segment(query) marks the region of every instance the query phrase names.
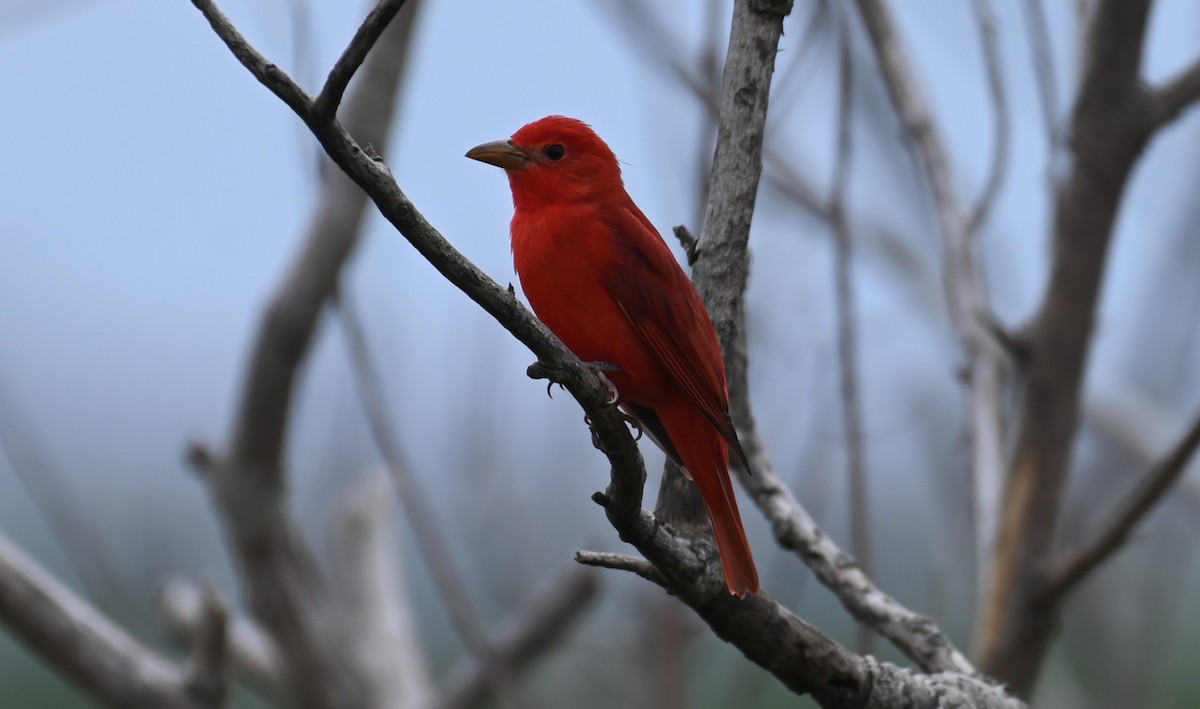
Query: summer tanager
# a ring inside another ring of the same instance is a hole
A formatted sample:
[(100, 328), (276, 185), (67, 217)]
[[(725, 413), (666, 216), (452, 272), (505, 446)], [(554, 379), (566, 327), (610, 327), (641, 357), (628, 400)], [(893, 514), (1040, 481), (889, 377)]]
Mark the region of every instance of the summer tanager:
[(730, 447), (745, 466), (747, 461), (728, 414), (728, 394), (722, 354), (713, 324), (697, 292), (656, 229), (626, 193), (616, 155), (584, 122), (554, 115), (524, 126), (508, 140), (479, 145), (466, 156), (505, 169), (509, 180), (515, 209), (511, 229), (515, 269), (534, 312), (580, 359), (593, 365), (615, 388), (619, 405), (698, 486), (714, 530), (730, 593), (741, 597), (760, 591), (759, 579), (738, 510), (729, 472)]

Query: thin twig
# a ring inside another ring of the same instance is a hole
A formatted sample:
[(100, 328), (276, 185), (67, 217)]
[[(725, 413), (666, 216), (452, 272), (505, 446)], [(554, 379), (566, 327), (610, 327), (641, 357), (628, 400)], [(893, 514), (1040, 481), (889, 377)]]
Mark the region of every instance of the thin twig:
[(1135, 527), (1141, 522), (1183, 475), (1200, 443), (1200, 413), (1199, 411), (1181, 437), (1164, 456), (1149, 469), (1134, 488), (1121, 502), (1093, 538), (1065, 554), (1051, 566), (1040, 600), (1044, 603), (1053, 603), (1074, 588), (1096, 568), (1118, 550)]
[(1155, 119), (1159, 125), (1164, 124), (1175, 119), (1185, 110), (1196, 103), (1200, 96), (1200, 60), (1197, 60), (1169, 80), (1165, 82), (1153, 92), (1153, 96), (1157, 98), (1157, 114)]
[(581, 550), (576, 553), (575, 559), (578, 563), (588, 566), (628, 571), (648, 580), (658, 582), (654, 565), (642, 558), (616, 553)]
[(469, 591), (454, 566), (449, 547), (433, 514), (433, 507), (406, 463), (398, 442), (392, 434), (391, 419), (382, 396), (383, 385), (370, 354), (356, 306), (345, 290), (338, 294), (337, 303), (342, 329), (360, 400), (366, 415), (371, 435), (383, 459), (418, 545), (432, 574), (441, 599), (448, 611), (454, 628), (472, 655), (489, 670), (488, 681), (496, 695), (515, 707), (535, 707), (539, 704), (507, 674), (503, 665), (493, 660), (494, 651), (470, 599)]
[[(835, 285), (836, 335), (840, 367), (841, 408), (845, 440), (852, 552), (864, 574), (871, 576), (874, 567), (872, 551), (868, 485), (864, 451), (861, 402), (859, 389), (855, 294), (853, 283), (853, 256), (852, 235), (845, 208), (853, 148), (853, 62), (847, 16), (838, 18), (839, 70), (837, 109), (836, 157), (829, 205), (835, 240), (834, 277)], [(874, 654), (874, 635), (868, 625), (859, 623), (857, 650), (864, 654)]]
[[(553, 650), (589, 608), (598, 593), (599, 582), (595, 572), (574, 567), (566, 570), (539, 587), (491, 633), (490, 644), (494, 650), (489, 660), (502, 666), (500, 673), (513, 676)], [(442, 696), (434, 703), (435, 709), (469, 709), (483, 703), (490, 694), (489, 676), (496, 674), (497, 670), (487, 668), (475, 657), (452, 669), (443, 685)]]
[(1028, 27), (1029, 40), (1032, 56), (1033, 74), (1038, 90), (1038, 95), (1045, 131), (1050, 147), (1050, 173), (1053, 178), (1055, 161), (1062, 148), (1062, 137), (1058, 117), (1059, 103), (1056, 68), (1053, 59), (1051, 41), (1042, 0), (1024, 0), (1025, 16)]
[(325, 84), (313, 105), (313, 113), (317, 120), (331, 120), (336, 113), (348, 84), (370, 51), (398, 12), (402, 9), (406, 0), (380, 0), (376, 7), (372, 9), (358, 29), (350, 42), (331, 70)]
[(986, 70), (996, 124), (994, 132), (992, 166), (984, 189), (968, 217), (966, 227), (968, 234), (975, 234), (985, 222), (995, 202), (1007, 173), (1011, 138), (1011, 118), (1004, 81), (995, 17), (989, 0), (971, 0), (979, 27), (982, 47), (984, 52)]

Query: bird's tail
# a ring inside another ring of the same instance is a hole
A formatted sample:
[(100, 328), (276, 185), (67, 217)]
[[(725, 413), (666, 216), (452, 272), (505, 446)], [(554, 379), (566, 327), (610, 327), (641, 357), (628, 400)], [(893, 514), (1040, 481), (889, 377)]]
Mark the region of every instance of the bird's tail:
[(730, 593), (739, 597), (756, 594), (761, 590), (758, 574), (749, 543), (743, 527), (729, 473), (729, 451), (726, 442), (704, 421), (698, 429), (693, 427), (690, 435), (673, 437), (687, 470), (698, 487), (706, 507), (723, 564), (727, 585)]

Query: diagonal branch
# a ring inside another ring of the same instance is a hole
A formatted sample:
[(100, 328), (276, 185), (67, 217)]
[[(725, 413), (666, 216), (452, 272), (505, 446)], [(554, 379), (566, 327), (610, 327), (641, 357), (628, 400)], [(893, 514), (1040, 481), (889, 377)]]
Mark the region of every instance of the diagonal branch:
[[(277, 702), (281, 699), (283, 691), (282, 670), (279, 652), (273, 641), (261, 626), (246, 616), (234, 613), (227, 621), (226, 636), (229, 666), (236, 679), (260, 693)], [(204, 588), (183, 580), (171, 579), (159, 591), (159, 606), (168, 633), (175, 642), (185, 648), (194, 647), (200, 640), (203, 631), (205, 612)]]
[(179, 667), (146, 647), (63, 585), (51, 574), (25, 555), (4, 536), (0, 534), (0, 620), (47, 662), (96, 699), (109, 706), (161, 707), (165, 709), (210, 709), (220, 705), (218, 696), (192, 694), (189, 690), (189, 676)]
[[(489, 642), (493, 650), (488, 658), (472, 658), (451, 671), (442, 691), (442, 695), (435, 704), (436, 709), (468, 709), (482, 704), (493, 693), (490, 677), (497, 675), (513, 676), (550, 651), (580, 618), (595, 598), (599, 585), (596, 575), (590, 570), (570, 568), (539, 588), (492, 633)], [(499, 669), (485, 667), (485, 662), (497, 663)]]
[(968, 234), (975, 234), (986, 220), (995, 202), (1007, 172), (1011, 138), (1011, 119), (1005, 87), (998, 41), (995, 17), (989, 0), (971, 0), (980, 29), (981, 41), (984, 50), (986, 70), (996, 124), (994, 135), (992, 165), (984, 190), (970, 213), (966, 227)]
[(1160, 86), (1153, 94), (1157, 101), (1157, 114), (1155, 119), (1160, 125), (1173, 121), (1185, 110), (1200, 100), (1200, 61), (1199, 59), (1174, 77)]
[(956, 648), (931, 619), (907, 609), (876, 586), (851, 556), (838, 547), (817, 525), (776, 473), (756, 432), (741, 425), (746, 418), (745, 406), (739, 400), (732, 414), (755, 475), (741, 478), (756, 504), (771, 524), (772, 531), (780, 546), (796, 552), (824, 585), (834, 593), (847, 611), (860, 622), (870, 627), (887, 639), (926, 672), (950, 672), (973, 676), (978, 674), (967, 657)]
[(1198, 413), (1180, 439), (1165, 456), (1153, 465), (1116, 509), (1094, 537), (1068, 553), (1050, 567), (1045, 587), (1041, 595), (1041, 603), (1052, 603), (1070, 591), (1120, 548), (1130, 533), (1158, 503), (1182, 476), (1200, 444), (1200, 413)]

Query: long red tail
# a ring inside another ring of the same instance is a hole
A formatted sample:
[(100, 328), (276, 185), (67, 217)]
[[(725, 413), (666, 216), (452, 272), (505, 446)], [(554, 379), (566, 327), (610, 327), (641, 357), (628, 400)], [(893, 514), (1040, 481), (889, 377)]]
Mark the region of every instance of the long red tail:
[(728, 471), (728, 445), (699, 413), (695, 412), (682, 432), (672, 431), (669, 422), (667, 427), (687, 470), (698, 487), (708, 512), (724, 568), (727, 585), (730, 593), (739, 597), (758, 593), (761, 589), (758, 573), (739, 513), (734, 491)]

